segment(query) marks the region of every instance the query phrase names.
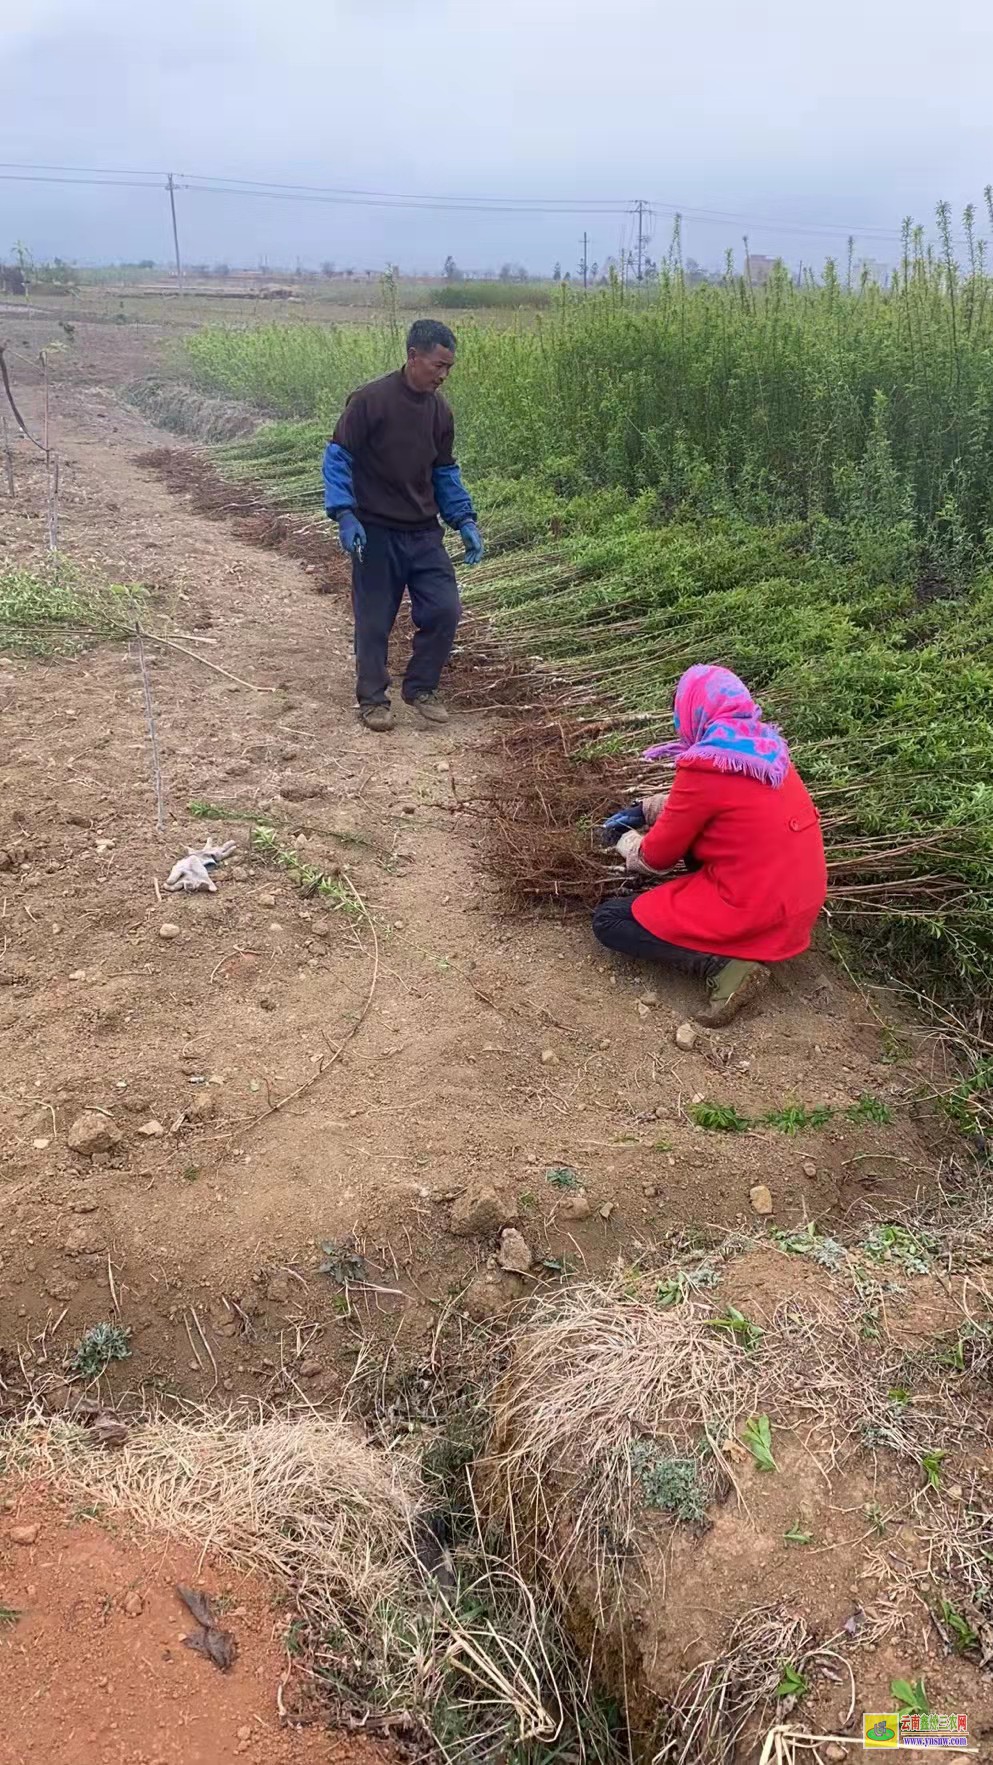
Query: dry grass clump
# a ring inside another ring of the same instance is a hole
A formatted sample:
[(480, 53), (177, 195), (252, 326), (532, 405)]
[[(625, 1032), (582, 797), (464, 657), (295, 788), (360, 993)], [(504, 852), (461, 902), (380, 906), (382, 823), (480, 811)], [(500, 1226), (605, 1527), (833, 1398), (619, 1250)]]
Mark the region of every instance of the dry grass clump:
[(125, 1513), (137, 1526), (161, 1531), (297, 1589), (308, 1608), (336, 1627), (350, 1628), (359, 1616), (370, 1622), (383, 1604), (408, 1595), (411, 1585), (410, 1531), (417, 1509), (415, 1470), (401, 1459), (375, 1455), (345, 1424), (322, 1417), (275, 1418), (246, 1425), (236, 1414), (204, 1414), (193, 1421), (177, 1421), (164, 1416), (131, 1427), (120, 1452), (95, 1447), (84, 1428), (59, 1419), (25, 1423), (7, 1438), (17, 1459), (32, 1458), (62, 1486), (105, 1511)]
[(631, 1450), (641, 1441), (659, 1441), (677, 1462), (707, 1449), (701, 1472), (712, 1492), (735, 1485), (734, 1466), (725, 1449), (740, 1419), (755, 1412), (759, 1386), (760, 1358), (740, 1354), (731, 1337), (709, 1325), (704, 1309), (690, 1303), (671, 1311), (589, 1284), (538, 1307), (516, 1343), (510, 1370), (493, 1396), (494, 1430), (487, 1465), (491, 1501), (510, 1528), (520, 1533), (522, 1511), (527, 1514), (535, 1552), (547, 1560), (555, 1588), (564, 1595), (576, 1579), (594, 1574), (600, 1619), (607, 1622), (620, 1596), (623, 1571), (636, 1547), (638, 1504)]

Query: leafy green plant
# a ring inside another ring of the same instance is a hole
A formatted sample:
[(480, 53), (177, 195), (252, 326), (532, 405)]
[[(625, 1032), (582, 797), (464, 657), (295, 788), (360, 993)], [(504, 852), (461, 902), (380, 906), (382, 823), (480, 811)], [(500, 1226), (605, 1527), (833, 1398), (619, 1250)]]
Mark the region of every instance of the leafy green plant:
[(933, 1449), (921, 1456), (920, 1463), (927, 1479), (927, 1486), (937, 1491), (941, 1486), (941, 1467), (947, 1455), (943, 1449)]
[(793, 1137), (803, 1131), (822, 1127), (831, 1119), (833, 1112), (828, 1106), (817, 1106), (811, 1109), (799, 1104), (793, 1104), (784, 1106), (767, 1114), (763, 1119), (766, 1125), (773, 1126), (789, 1137)]
[(743, 1432), (743, 1441), (751, 1453), (760, 1471), (774, 1471), (778, 1469), (772, 1453), (772, 1439), (771, 1426), (767, 1414), (752, 1416), (746, 1423)]
[(213, 821), (252, 822), (258, 810), (244, 811), (234, 807), (220, 805), (208, 800), (192, 799), (186, 805), (187, 813), (194, 818)]
[(100, 1377), (110, 1363), (124, 1360), (130, 1357), (131, 1352), (129, 1331), (114, 1323), (101, 1322), (87, 1328), (83, 1333), (69, 1361), (69, 1370), (71, 1374), (90, 1380)]
[(958, 1652), (965, 1653), (978, 1647), (980, 1643), (980, 1636), (969, 1622), (949, 1600), (942, 1598), (940, 1606), (941, 1618), (951, 1633), (954, 1645)]
[(340, 1241), (324, 1241), (321, 1246), (324, 1258), (319, 1267), (319, 1272), (329, 1277), (333, 1284), (343, 1288), (364, 1281), (366, 1277), (366, 1264), (353, 1237)]
[(847, 1253), (843, 1245), (832, 1237), (818, 1231), (815, 1222), (810, 1221), (802, 1231), (789, 1231), (774, 1226), (769, 1229), (770, 1240), (781, 1250), (788, 1254), (803, 1256), (828, 1269), (835, 1270), (844, 1264)]
[(689, 1523), (701, 1523), (706, 1515), (706, 1495), (701, 1481), (699, 1461), (693, 1458), (680, 1457), (662, 1453), (655, 1442), (640, 1441), (632, 1444), (630, 1456), (644, 1499), (649, 1506), (671, 1514), (677, 1519)]
[(799, 1545), (808, 1545), (812, 1540), (812, 1533), (804, 1528), (800, 1521), (795, 1521), (789, 1530), (784, 1533), (784, 1540), (788, 1543), (793, 1543)]
[(750, 1320), (736, 1307), (729, 1305), (722, 1314), (708, 1320), (709, 1327), (727, 1332), (749, 1352), (756, 1349), (764, 1333), (763, 1328)]
[(736, 1107), (729, 1105), (721, 1105), (705, 1100), (691, 1106), (689, 1112), (691, 1120), (699, 1127), (712, 1132), (729, 1133), (741, 1133), (747, 1131), (752, 1125), (749, 1119), (740, 1114)]
[(363, 917), (361, 906), (344, 875), (325, 872), (301, 861), (298, 853), (292, 848), (283, 847), (274, 828), (255, 824), (251, 832), (251, 846), (260, 856), (268, 858), (282, 868), (305, 896), (318, 896), (328, 901), (335, 909), (355, 918)]
[(693, 1292), (711, 1288), (719, 1284), (719, 1276), (716, 1270), (705, 1264), (695, 1269), (682, 1269), (658, 1282), (655, 1291), (656, 1302), (666, 1309), (682, 1302)]
[(545, 1174), (547, 1183), (562, 1191), (573, 1192), (580, 1188), (580, 1179), (577, 1173), (571, 1167), (561, 1166), (554, 1166), (547, 1169)]
[(774, 1695), (779, 1699), (792, 1698), (798, 1699), (806, 1695), (810, 1689), (810, 1683), (803, 1674), (793, 1663), (783, 1662), (781, 1669), (781, 1676)]
[(855, 1124), (868, 1124), (889, 1125), (893, 1119), (892, 1111), (885, 1101), (869, 1093), (865, 1093), (845, 1111), (847, 1119)]
[(899, 1713), (918, 1714), (930, 1714), (930, 1706), (922, 1678), (912, 1682), (902, 1678), (894, 1678), (889, 1685)]
[(59, 555), (55, 555), (38, 570), (12, 564), (0, 566), (0, 649), (33, 654), (71, 654), (99, 639), (129, 638), (148, 598), (140, 586), (110, 584), (90, 577)]
[(872, 1228), (863, 1245), (864, 1254), (876, 1263), (894, 1262), (910, 1273), (927, 1274), (930, 1269), (930, 1260), (934, 1247), (928, 1235), (897, 1223), (880, 1223)]

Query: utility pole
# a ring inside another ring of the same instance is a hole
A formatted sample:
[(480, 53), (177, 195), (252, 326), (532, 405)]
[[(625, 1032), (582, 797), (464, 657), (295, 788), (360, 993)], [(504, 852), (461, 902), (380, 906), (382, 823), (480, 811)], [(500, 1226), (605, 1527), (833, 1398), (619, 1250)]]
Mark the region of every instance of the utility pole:
[(174, 177), (172, 173), (167, 175), (166, 187), (169, 195), (175, 254), (178, 294), (182, 295), (184, 291), (182, 262), (179, 239), (175, 200), (175, 190)]
[(638, 227), (636, 265), (636, 282), (641, 283), (643, 276), (644, 215), (645, 205), (644, 200), (640, 199), (636, 203)]
[(588, 283), (588, 233), (584, 230), (583, 239), (582, 272), (583, 276), (583, 283), (584, 293), (587, 289)]

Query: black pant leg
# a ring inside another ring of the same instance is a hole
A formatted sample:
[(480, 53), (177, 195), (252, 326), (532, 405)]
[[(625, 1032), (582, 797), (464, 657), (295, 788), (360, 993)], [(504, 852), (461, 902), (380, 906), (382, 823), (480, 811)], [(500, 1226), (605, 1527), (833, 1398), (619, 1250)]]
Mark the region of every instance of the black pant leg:
[(663, 963), (679, 971), (702, 978), (709, 978), (723, 966), (725, 958), (690, 950), (659, 938), (640, 925), (634, 916), (630, 897), (605, 900), (593, 912), (592, 929), (599, 942), (608, 948), (633, 958)]
[(404, 699), (410, 701), (420, 694), (437, 691), (443, 669), (451, 653), (461, 613), (461, 607), (454, 567), (445, 549), (442, 530), (437, 528), (406, 536), (407, 569), (406, 577), (415, 632), (410, 661), (404, 678), (402, 690)]
[(366, 542), (363, 559), (352, 558), (352, 594), (355, 640), (357, 698), (360, 705), (389, 704), (388, 643), (404, 592), (406, 567), (402, 537), (389, 529), (366, 523)]

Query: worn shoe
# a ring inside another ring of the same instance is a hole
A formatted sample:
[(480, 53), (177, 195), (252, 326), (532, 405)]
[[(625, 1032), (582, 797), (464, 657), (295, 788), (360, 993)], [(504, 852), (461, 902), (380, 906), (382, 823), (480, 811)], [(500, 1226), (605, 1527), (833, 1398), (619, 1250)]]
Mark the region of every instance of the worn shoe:
[(733, 958), (724, 964), (710, 983), (710, 1004), (696, 1014), (696, 1023), (708, 1028), (721, 1028), (730, 1023), (744, 1007), (750, 1004), (765, 990), (771, 978), (770, 970), (760, 963)]
[(433, 691), (416, 695), (411, 699), (407, 701), (412, 707), (426, 722), (438, 725), (449, 723), (449, 714), (438, 694)]
[(375, 703), (361, 706), (359, 712), (360, 720), (367, 729), (379, 733), (391, 732), (396, 726), (396, 717), (390, 706), (382, 703)]

